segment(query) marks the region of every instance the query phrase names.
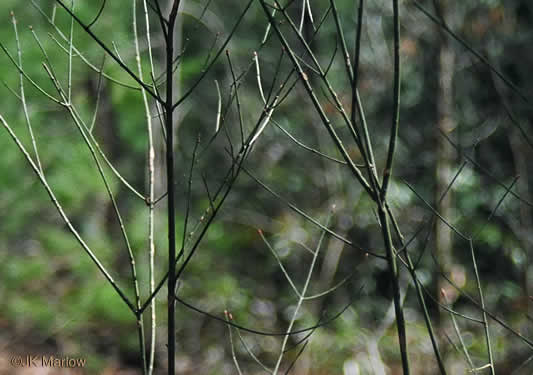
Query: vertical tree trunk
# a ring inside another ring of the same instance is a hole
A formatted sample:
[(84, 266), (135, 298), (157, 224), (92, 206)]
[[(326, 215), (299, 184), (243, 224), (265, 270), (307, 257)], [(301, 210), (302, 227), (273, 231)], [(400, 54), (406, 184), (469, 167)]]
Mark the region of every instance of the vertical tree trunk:
[[(437, 125), (439, 131), (448, 134), (455, 128), (453, 101), (453, 80), (456, 54), (451, 47), (448, 38), (442, 33), (442, 29), (437, 26), (440, 36), (438, 50), (438, 66), (437, 75), (438, 79), (437, 102)], [(436, 180), (435, 193), (436, 208), (441, 215), (447, 219), (451, 218), (453, 203), (453, 197), (450, 192), (443, 196), (453, 176), (452, 168), (453, 160), (453, 146), (436, 132), (436, 149), (435, 176)], [(449, 273), (452, 263), (452, 253), (453, 241), (451, 229), (441, 220), (435, 220), (435, 248), (438, 260), (444, 272)], [(445, 21), (448, 10), (448, 0), (437, 0), (435, 4), (441, 19)], [(436, 283), (440, 302), (445, 303), (440, 292), (442, 289), (447, 290), (447, 282), (440, 276)]]

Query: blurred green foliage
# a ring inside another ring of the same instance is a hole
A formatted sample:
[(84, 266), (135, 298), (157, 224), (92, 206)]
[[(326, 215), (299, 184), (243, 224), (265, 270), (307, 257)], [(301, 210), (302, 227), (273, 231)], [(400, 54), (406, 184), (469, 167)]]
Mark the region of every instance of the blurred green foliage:
[[(135, 319), (67, 230), (40, 184), (11, 139), (2, 131), (0, 138), (0, 346), (6, 351), (35, 350), (90, 354), (91, 371), (100, 372), (112, 362), (125, 367), (139, 368)], [(239, 323), (259, 330), (276, 331), (285, 330), (297, 300), (281, 270), (256, 231), (261, 228), (298, 286), (302, 287), (311, 256), (302, 246), (315, 247), (320, 231), (242, 173), (218, 219), (213, 223), (183, 278), (180, 292), (184, 299), (219, 316), (227, 308)], [(523, 332), (530, 332), (528, 291), (531, 287), (531, 207), (508, 195), (490, 221), (486, 221), (506, 191), (469, 163), (452, 187), (454, 210), (450, 222), (466, 234), (473, 235), (488, 308)], [(133, 294), (126, 250), (106, 192), (91, 155), (67, 113), (25, 82), (26, 96), (43, 167), (49, 183), (77, 229), (131, 298)], [(342, 309), (361, 286), (365, 287), (349, 309), (331, 325), (317, 330), (301, 362), (315, 369), (313, 373), (343, 373), (346, 362), (355, 359), (362, 373), (371, 373), (370, 359), (362, 357), (389, 308), (391, 294), (385, 263), (364, 255), (328, 236), (310, 289), (317, 294), (356, 271), (351, 281), (327, 297), (304, 305), (297, 327), (312, 325), (324, 310), (328, 316)], [(406, 0), (402, 18), (402, 97), (400, 141), (389, 198), (407, 237), (432, 215), (402, 180), (412, 184), (418, 193), (433, 203), (435, 185), (436, 93), (438, 79), (435, 67), (440, 37), (434, 26)], [(245, 166), (292, 203), (322, 222), (334, 203), (333, 229), (363, 248), (380, 252), (383, 246), (372, 203), (343, 167), (305, 152), (270, 123)], [(502, 97), (531, 135), (531, 110), (457, 43), (452, 45), (458, 56), (454, 73), (454, 141), (507, 187), (519, 173), (521, 177), (514, 190), (527, 199), (531, 176), (531, 150), (507, 116)], [(528, 95), (531, 82), (533, 7), (525, 0), (454, 3), (449, 12), (449, 25), (514, 81)], [(359, 84), (380, 169), (384, 165), (392, 106), (391, 12), (389, 3), (374, 1), (366, 6)], [(95, 136), (114, 165), (138, 191), (145, 191), (147, 139), (143, 105), (138, 92), (104, 81)], [(188, 176), (195, 141), (200, 133), (202, 149), (214, 133), (217, 100), (213, 79), (219, 80), (226, 104), (232, 82), (225, 54), (178, 113), (177, 144), (178, 246), (183, 240)], [(60, 77), (67, 77), (67, 54), (47, 33), (51, 33), (64, 49), (67, 44), (36, 10), (24, 2), (4, 0), (0, 6), (0, 40), (15, 57), (16, 47), (9, 11), (13, 9), (17, 18), (26, 73), (47, 91), (55, 92), (41, 64), (43, 57), (28, 27), (32, 24)], [(234, 373), (226, 327), (180, 306), (178, 310), (178, 352), (188, 370), (197, 373)], [(199, 27), (195, 16), (184, 16), (182, 46), (186, 45), (176, 81), (181, 95), (201, 74), (212, 42), (218, 47), (234, 24), (242, 2), (212, 3), (208, 17)], [(302, 142), (332, 156), (339, 156), (299, 85), (274, 115), (277, 122)], [(106, 167), (137, 261), (142, 296), (148, 296), (148, 251), (146, 205), (121, 184)], [(133, 61), (131, 14), (124, 3), (110, 0), (93, 30), (109, 47), (113, 41), (124, 60)], [(256, 3), (227, 48), (238, 74), (247, 68), (264, 35), (266, 19)], [(88, 124), (92, 122), (98, 76), (75, 56), (72, 99)], [(408, 324), (414, 367), (420, 370), (433, 357), (414, 294), (410, 288), (405, 300), (410, 312)], [(224, 136), (219, 135), (197, 163), (212, 192), (221, 183), (229, 163)], [(262, 106), (253, 69), (242, 80), (240, 91), (246, 135), (260, 116)], [(527, 350), (506, 332), (494, 326), (494, 349), (498, 366), (504, 369), (526, 358)], [(29, 150), (32, 146), (19, 100), (3, 87), (0, 110)], [(468, 245), (454, 235), (453, 260), (466, 278), (462, 286), (471, 296), (477, 293)], [(425, 245), (425, 232), (413, 241), (410, 252), (423, 255), (419, 272), (429, 289), (439, 272), (431, 256), (433, 244)], [(271, 87), (280, 47), (274, 35), (259, 52), (264, 88)], [(156, 282), (167, 270), (164, 201), (156, 216)], [(209, 205), (200, 173), (192, 179), (190, 232)], [(485, 351), (482, 327), (462, 320), (463, 333), (472, 357), (481, 364)], [(393, 371), (400, 362), (394, 324), (378, 340), (382, 360)], [(261, 360), (270, 363), (277, 355), (279, 341), (245, 334), (245, 340)], [(335, 41), (335, 26), (330, 18), (313, 44), (323, 65), (329, 60)], [(97, 67), (103, 62), (100, 48), (77, 26), (74, 30), (76, 48)], [(351, 96), (339, 55), (328, 74), (347, 107)], [(338, 1), (349, 47), (354, 43), (356, 21), (352, 3)], [(0, 80), (17, 93), (19, 75), (6, 56), (0, 53)], [(158, 298), (158, 359), (164, 361), (165, 289)], [(227, 136), (239, 145), (238, 117), (233, 109), (226, 117)], [(105, 60), (105, 72), (123, 83), (133, 82), (110, 58)], [(82, 20), (91, 20), (98, 8), (97, 2), (75, 2)], [(332, 105), (320, 93), (320, 99), (343, 137), (349, 137)], [(460, 296), (453, 307), (466, 314), (480, 315)], [(442, 345), (449, 362), (464, 361), (442, 337)], [(56, 22), (67, 38), (70, 20), (58, 9)], [(161, 36), (155, 27), (156, 63), (162, 62)], [(237, 355), (251, 370), (258, 367), (241, 347)], [(37, 1), (47, 15), (51, 14), (54, 1)], [(460, 151), (453, 156), (454, 172), (462, 161)], [(315, 21), (328, 9), (318, 3)], [(291, 66), (285, 60), (281, 70), (286, 74)], [(148, 78), (148, 59), (143, 59), (143, 68)], [(441, 312), (440, 319), (447, 322), (450, 316)], [(157, 186), (162, 194), (162, 171)], [(158, 169), (164, 167), (158, 152)], [(189, 1), (201, 9), (203, 2)], [(447, 324), (443, 332), (454, 335)]]

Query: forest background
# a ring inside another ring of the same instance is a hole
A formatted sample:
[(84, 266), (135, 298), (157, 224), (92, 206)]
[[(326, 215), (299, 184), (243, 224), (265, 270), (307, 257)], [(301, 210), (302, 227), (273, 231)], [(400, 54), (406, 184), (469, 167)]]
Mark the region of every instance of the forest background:
[[(532, 122), (533, 4), (523, 0), (444, 1), (400, 1), (400, 32), (401, 80), (400, 125), (388, 198), (417, 266), (417, 275), (425, 290), (428, 307), (446, 366), (453, 375), (489, 364), (485, 326), (446, 311), (442, 306), (483, 321), (481, 311), (463, 292), (478, 298), (477, 270), (484, 294), (485, 309), (500, 321), (487, 317), (493, 366), (500, 373), (530, 374), (533, 350), (520, 336), (531, 337), (533, 212), (531, 188)], [(288, 353), (284, 370), (295, 359), (293, 374), (394, 374), (402, 372), (388, 264), (371, 253), (385, 253), (378, 215), (362, 186), (356, 183), (301, 85), (297, 83), (276, 110), (255, 143), (219, 212), (210, 224), (180, 283), (179, 294), (188, 303), (221, 318), (221, 322), (178, 303), (176, 309), (176, 364), (179, 374), (234, 374), (237, 362), (243, 373), (256, 374), (276, 364), (283, 337), (255, 335), (225, 326), (226, 310), (239, 325), (267, 332), (285, 332), (289, 324), (302, 329), (343, 312), (323, 326), (289, 338), (290, 346), (306, 339), (305, 350)], [(78, 25), (73, 25), (73, 46), (85, 56), (73, 55), (72, 73), (68, 73), (70, 17), (52, 1), (2, 1), (0, 5), (0, 41), (6, 49), (0, 55), (0, 112), (30, 151), (36, 145), (47, 180), (73, 225), (130, 294), (130, 267), (114, 205), (118, 205), (137, 263), (142, 296), (149, 296), (147, 204), (108, 169), (115, 202), (111, 201), (86, 144), (64, 109), (46, 98), (25, 79), (25, 104), (21, 103), (19, 72), (14, 64), (20, 49), (25, 73), (48, 90), (55, 88), (42, 64), (44, 47), (59, 74), (71, 76), (71, 96), (107, 159), (135, 191), (144, 191), (148, 185), (147, 135), (143, 102), (137, 92), (108, 79), (136, 84)], [(137, 374), (141, 365), (136, 320), (71, 234), (11, 136), (1, 128), (0, 143), (0, 372), (26, 374), (24, 369), (13, 369), (8, 360), (18, 353), (54, 353), (88, 358), (88, 373)], [(175, 115), (177, 243), (195, 238), (194, 226), (202, 227), (211, 198), (232, 162), (229, 140), (239, 139), (239, 123), (242, 119), (246, 136), (263, 113), (263, 100), (281, 83), (272, 79), (292, 68), (258, 1), (254, 1), (233, 33), (233, 28), (247, 1), (210, 2), (185, 0), (179, 14), (177, 50), (184, 52), (175, 75), (178, 98), (208, 72)], [(380, 172), (386, 165), (394, 103), (393, 1), (367, 0), (364, 5), (357, 83)], [(347, 82), (340, 37), (329, 1), (309, 1), (309, 11), (297, 0), (289, 10), (308, 40), (336, 90), (338, 100), (350, 109), (352, 88)], [(439, 373), (410, 274), (399, 265), (412, 373)], [(108, 1), (93, 30), (122, 59), (135, 66), (131, 2)], [(155, 275), (158, 282), (167, 268), (163, 133), (154, 115), (155, 196), (162, 198), (154, 217)], [(155, 347), (156, 373), (164, 373), (166, 357), (166, 290), (155, 298), (159, 313)], [(353, 53), (358, 23), (358, 2), (335, 1), (349, 51)], [(339, 108), (304, 56), (300, 59), (327, 115), (335, 117)], [(299, 305), (293, 290), (305, 285), (309, 266), (313, 271), (308, 295), (334, 291)], [(99, 12), (101, 2), (76, 2), (76, 14), (88, 22)], [(162, 34), (154, 25), (151, 40), (156, 67), (164, 61)], [(240, 114), (233, 108), (219, 118), (220, 106), (225, 110), (239, 74)], [(146, 39), (139, 38), (144, 70), (150, 72)], [(356, 146), (348, 145), (347, 152), (357, 162), (362, 158)], [(475, 245), (478, 267), (474, 270), (468, 239)], [(339, 136), (350, 139), (349, 129), (336, 122)], [(138, 20), (144, 22), (142, 2), (138, 2)], [(31, 117), (32, 132), (28, 132), (26, 116)]]

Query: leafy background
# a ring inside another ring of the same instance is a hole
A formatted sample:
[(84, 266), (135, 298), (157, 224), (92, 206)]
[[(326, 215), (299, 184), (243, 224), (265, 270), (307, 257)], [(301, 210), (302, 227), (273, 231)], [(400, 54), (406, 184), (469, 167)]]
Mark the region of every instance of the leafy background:
[[(140, 363), (134, 319), (65, 228), (52, 203), (6, 132), (0, 138), (0, 372), (13, 373), (7, 359), (14, 353), (61, 353), (88, 357), (89, 373), (135, 373)], [(470, 157), (508, 187), (519, 174), (514, 191), (530, 201), (531, 149), (526, 139), (531, 130), (531, 103), (523, 101), (474, 56), (442, 32), (409, 1), (402, 2), (402, 97), (400, 138), (389, 200), (407, 237), (432, 216), (423, 203), (403, 181), (409, 182), (420, 196), (435, 202), (440, 141), (437, 106), (439, 82), (438, 57), (445, 39), (454, 52), (452, 108), (455, 126), (450, 136)], [(243, 173), (184, 276), (180, 291), (184, 299), (220, 316), (228, 308), (240, 324), (263, 330), (284, 331), (297, 301), (278, 264), (256, 230), (261, 229), (298, 285), (302, 285), (311, 258), (301, 244), (314, 248), (321, 232)], [(306, 304), (296, 324), (300, 327), (312, 325), (325, 307), (330, 316), (344, 307), (363, 285), (363, 292), (337, 321), (317, 330), (293, 373), (298, 374), (372, 374), (383, 363), (388, 374), (401, 371), (395, 326), (385, 318), (391, 299), (386, 264), (327, 236), (311, 288), (316, 294), (355, 272), (351, 280), (328, 297)], [(531, 207), (508, 195), (489, 223), (487, 219), (506, 190), (469, 162), (451, 189), (450, 222), (465, 233), (474, 234), (487, 308), (526, 336), (531, 332), (530, 311), (532, 220)], [(124, 288), (130, 288), (127, 258), (109, 200), (85, 144), (63, 110), (26, 84), (27, 99), (45, 172), (60, 201), (78, 229)], [(370, 201), (341, 165), (329, 162), (299, 148), (273, 124), (269, 125), (246, 165), (249, 170), (291, 202), (323, 223), (334, 205), (331, 228), (366, 249), (382, 249), (380, 231)], [(529, 99), (531, 82), (533, 6), (524, 0), (448, 3), (446, 23), (515, 83)], [(384, 166), (392, 107), (392, 9), (389, 1), (375, 0), (366, 4), (359, 83), (379, 166)], [(104, 82), (95, 134), (107, 155), (127, 179), (141, 191), (146, 187), (146, 129), (141, 99), (135, 92)], [(232, 82), (224, 55), (179, 112), (177, 128), (178, 182), (178, 234), (182, 236), (187, 188), (186, 181), (196, 138), (200, 135), (203, 146), (213, 133), (217, 102), (214, 78), (219, 80), (225, 100)], [(226, 326), (178, 306), (177, 354), (180, 373), (210, 374), (235, 373)], [(65, 42), (29, 2), (4, 0), (0, 5), (0, 40), (14, 56), (17, 50), (9, 11), (13, 10), (17, 19), (26, 72), (50, 92), (53, 87), (41, 66), (43, 57), (28, 28), (31, 24), (58, 70), (66, 76), (67, 56), (55, 40), (65, 47)], [(227, 35), (243, 5), (241, 1), (214, 2), (202, 20), (197, 19), (203, 3), (190, 0), (183, 18), (183, 33), (189, 38), (179, 73), (179, 85), (184, 91), (202, 71), (209, 47)], [(297, 86), (273, 118), (299, 140), (332, 156), (339, 157), (301, 88)], [(111, 179), (139, 264), (142, 293), (147, 296), (147, 208), (116, 180)], [(264, 35), (266, 19), (258, 3), (253, 5), (228, 47), (237, 72), (246, 70)], [(109, 1), (94, 30), (107, 43), (115, 42), (124, 60), (133, 58), (130, 5)], [(413, 373), (431, 373), (434, 359), (413, 290), (409, 288), (405, 304)], [(6, 87), (17, 90), (19, 75), (4, 53), (0, 55), (0, 78), (4, 83), (0, 110), (26, 144), (30, 145), (20, 101)], [(509, 373), (532, 355), (530, 349), (494, 322), (490, 323), (498, 372)], [(86, 119), (92, 118), (98, 76), (77, 58), (74, 73), (74, 101)], [(451, 264), (447, 273), (471, 295), (477, 294), (468, 245), (453, 234)], [(216, 186), (229, 164), (226, 141), (219, 136), (197, 164), (212, 186)], [(448, 314), (431, 305), (450, 373), (464, 373), (467, 364), (446, 338), (456, 341)], [(240, 88), (243, 115), (248, 132), (261, 113), (261, 102), (252, 68)], [(426, 247), (423, 234), (411, 246), (416, 255), (425, 250), (419, 274), (437, 299), (438, 268), (430, 254), (436, 247), (431, 235)], [(459, 322), (470, 354), (478, 366), (485, 365), (485, 344), (481, 326), (463, 320)], [(276, 356), (281, 339), (242, 334), (261, 360), (270, 364)], [(279, 56), (279, 45), (274, 36), (259, 52), (265, 88), (269, 87)], [(335, 25), (329, 18), (313, 45), (322, 62), (328, 61), (335, 44)], [(162, 278), (166, 265), (164, 204), (156, 215), (157, 275)], [(97, 67), (102, 61), (102, 52), (79, 28), (75, 28), (75, 45)], [(350, 91), (339, 56), (328, 73), (343, 102), (350, 103)], [(192, 218), (196, 223), (209, 203), (199, 174), (193, 179)], [(338, 1), (349, 47), (354, 43), (356, 15), (352, 2)], [(158, 371), (164, 372), (165, 352), (164, 289), (159, 300)], [(456, 310), (479, 318), (479, 311), (448, 288)], [(242, 347), (237, 345), (240, 363), (250, 375), (262, 371)], [(100, 4), (84, 2), (76, 6), (85, 21), (95, 15)], [(125, 82), (129, 79), (110, 59), (105, 65), (107, 74)], [(454, 148), (448, 161), (452, 178), (464, 159)], [(227, 124), (232, 137), (238, 138), (237, 116), (231, 111)], [(68, 36), (69, 18), (58, 10), (56, 23)], [(162, 59), (161, 36), (154, 32), (157, 59)], [(50, 16), (54, 1), (35, 1)], [(316, 18), (327, 9), (326, 1), (314, 8)], [(523, 134), (508, 116), (507, 108), (524, 129)], [(332, 117), (336, 109), (322, 98)], [(517, 373), (531, 373), (531, 367), (525, 367)], [(430, 1), (422, 4), (434, 13)]]

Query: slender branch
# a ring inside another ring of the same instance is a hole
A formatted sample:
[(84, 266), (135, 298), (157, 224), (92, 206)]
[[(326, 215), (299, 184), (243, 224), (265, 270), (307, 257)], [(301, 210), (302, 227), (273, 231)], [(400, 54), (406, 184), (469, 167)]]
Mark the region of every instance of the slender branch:
[(280, 336), (295, 335), (312, 331), (318, 328), (326, 326), (341, 316), (355, 301), (356, 297), (360, 295), (365, 286), (361, 286), (356, 295), (337, 313), (327, 319), (319, 321), (318, 323), (310, 327), (301, 329), (281, 332), (270, 332), (257, 330), (240, 325), (231, 320), (228, 321), (218, 316), (203, 310), (189, 303), (177, 296), (174, 297), (178, 302), (189, 309), (205, 316), (213, 320), (239, 329), (243, 331), (262, 336)]
[(239, 329), (237, 329), (237, 331), (240, 341), (242, 345), (253, 360), (268, 373), (272, 375), (272, 369), (268, 368), (264, 363), (260, 361), (250, 348), (249, 348), (244, 339)]
[(446, 218), (442, 217), (434, 207), (426, 200), (408, 183), (404, 180), (403, 179), (404, 184), (420, 199), (429, 210), (433, 212), (435, 216), (436, 216), (444, 223), (453, 231), (464, 240), (467, 241), (469, 240), (469, 237), (464, 234), (452, 225)]
[[(242, 371), (241, 371), (235, 351), (235, 346), (233, 340), (232, 326), (228, 325), (228, 330), (230, 343), (232, 358), (236, 368), (238, 375), (243, 375)], [(225, 309), (224, 314), (227, 322), (228, 321), (233, 318), (232, 317), (231, 313), (230, 313), (226, 310)]]
[(11, 12), (12, 22), (15, 35), (17, 49), (18, 63), (21, 69), (19, 72), (19, 79), (20, 95), (19, 97), (22, 103), (23, 110), (25, 119), (30, 137), (32, 143), (33, 151), (35, 155), (36, 163), (40, 170), (41, 174), (44, 174), (43, 168), (41, 162), (36, 142), (33, 131), (33, 127), (31, 121), (27, 104), (25, 92), (24, 87), (24, 76), (22, 72), (23, 68), (22, 59), (22, 52), (17, 25), (17, 21), (13, 12)]
[[(155, 255), (154, 226), (154, 207), (153, 202), (155, 195), (155, 167), (154, 163), (155, 155), (152, 130), (152, 117), (147, 95), (145, 90), (141, 87), (141, 94), (144, 107), (148, 138), (148, 216), (148, 241), (149, 263), (149, 274), (150, 292), (152, 292), (154, 287)], [(153, 371), (155, 356), (156, 334), (156, 306), (155, 301), (152, 302), (150, 315), (151, 327), (149, 353), (149, 358), (146, 358), (146, 346), (144, 336), (144, 329), (143, 314), (139, 312), (137, 316), (140, 332), (142, 336), (141, 349), (141, 356), (143, 360), (143, 369), (145, 374), (152, 375)], [(137, 11), (136, 0), (132, 0), (132, 11), (135, 52), (135, 59), (137, 63), (137, 69), (138, 75), (143, 81), (143, 73), (138, 31), (137, 24)], [(153, 71), (153, 61), (150, 42), (149, 21), (146, 17), (147, 38), (149, 47), (148, 51), (150, 59), (150, 64)], [(141, 307), (141, 302), (138, 298), (137, 303), (138, 312)], [(147, 13), (146, 6), (146, 1), (144, 0), (144, 12)]]
[[(475, 367), (469, 354), (465, 343), (462, 336), (461, 332), (454, 314), (450, 312), (450, 316), (456, 334), (460, 342), (462, 350), (464, 354), (470, 368), (473, 372), (474, 367)], [(446, 293), (444, 289), (442, 289), (441, 292), (444, 298), (444, 301), (448, 304), (450, 304)]]
[[(348, 164), (345, 161), (329, 156), (321, 152), (316, 149), (306, 145), (297, 139), (277, 122), (278, 121), (272, 120), (271, 120), (274, 125), (280, 129), (283, 133), (297, 145), (302, 148), (328, 160), (332, 161), (339, 164), (346, 165)], [(358, 167), (364, 167), (364, 165), (358, 165)]]
[(269, 242), (264, 235), (263, 231), (259, 229), (258, 232), (261, 238), (271, 253), (274, 257), (282, 272), (289, 283), (289, 284), (295, 293), (297, 297), (301, 298), (302, 296), (301, 292), (298, 289), (295, 285), (292, 279), (285, 268), (279, 256), (272, 246)]
[(296, 69), (303, 84), (312, 102), (320, 117), (322, 122), (328, 131), (354, 175), (372, 198), (374, 194), (370, 187), (361, 173), (350, 157), (343, 143), (337, 134), (330, 121), (318, 100), (308, 80), (307, 76), (302, 69), (294, 53), (289, 45), (280, 29), (268, 10), (265, 0), (260, 0), (264, 12), (283, 46), (289, 55), (293, 64)]
[(258, 53), (255, 50), (253, 59), (255, 64), (256, 70), (256, 76), (259, 92), (262, 100), (265, 106), (267, 103), (264, 93), (261, 80), (261, 76)]
[(400, 49), (400, 39), (399, 0), (393, 0), (394, 36), (394, 77), (393, 100), (394, 105), (393, 112), (393, 118), (390, 133), (389, 146), (385, 168), (383, 172), (383, 179), (381, 191), (381, 195), (383, 200), (385, 199), (392, 171), (394, 159), (394, 155), (398, 136), (400, 109), (400, 88), (401, 72)]
[(105, 62), (105, 54), (102, 60), (102, 61), (100, 69), (100, 73), (98, 73), (98, 79), (96, 91), (96, 97), (94, 109), (93, 116), (90, 127), (89, 128), (89, 132), (92, 133), (94, 129), (94, 127), (96, 123), (99, 107), (101, 97), (102, 87), (102, 76), (103, 78), (102, 72)]
[(241, 145), (245, 144), (244, 143), (244, 126), (241, 107), (241, 104), (238, 91), (239, 87), (237, 80), (231, 60), (229, 51), (226, 51), (226, 54), (233, 82), (232, 84), (234, 91), (235, 98), (238, 115), (239, 121), (239, 127), (241, 139)]
[(370, 250), (366, 250), (335, 232), (326, 227), (306, 213), (288, 201), (269, 187), (248, 170), (245, 168), (243, 168), (244, 172), (258, 184), (264, 189), (290, 208), (292, 210), (306, 219), (329, 234), (348, 245), (356, 249), (365, 253), (381, 259), (386, 259), (386, 256), (382, 255)]
[(473, 243), (473, 242), (470, 238), (469, 242), (469, 246), (471, 251), (471, 255), (476, 279), (476, 283), (478, 290), (480, 301), (481, 309), (483, 310), (482, 314), (483, 318), (483, 323), (488, 354), (491, 375), (495, 374), (493, 354), (492, 351), (492, 346), (490, 336), (489, 325), (487, 319), (487, 315), (485, 311), (485, 304), (479, 275), (475, 253)]
[(163, 104), (164, 102), (162, 98), (161, 98), (146, 84), (128, 67), (124, 64), (118, 56), (109, 49), (102, 40), (93, 33), (87, 25), (83, 23), (79, 17), (70, 9), (66, 6), (62, 0), (55, 0), (78, 24), (114, 61), (132, 78), (152, 96), (155, 100), (159, 101)]
[(88, 28), (91, 28), (98, 20), (103, 12), (104, 9), (106, 4), (106, 0), (103, 0), (102, 3), (102, 4), (97, 14), (93, 20), (93, 21), (88, 24)]
[[(307, 291), (315, 266), (319, 253), (322, 248), (322, 244), (325, 237), (326, 231), (322, 231), (322, 233), (317, 245), (310, 265), (308, 270), (306, 279), (303, 287), (299, 295), (298, 301), (293, 313), (288, 327), (286, 332), (290, 332), (295, 323), (297, 316), (302, 305), (304, 301)], [(286, 335), (283, 340), (277, 362), (273, 371), (273, 375), (276, 375), (278, 371), (282, 361), (286, 346), (288, 341), (289, 335)], [(327, 219), (325, 226), (328, 226), (331, 216)]]
[[(460, 156), (466, 160), (474, 166), (486, 176), (495, 183), (504, 189), (508, 190), (506, 185), (492, 174), (489, 170), (476, 161), (471, 157), (467, 155), (461, 147), (453, 141), (443, 132), (439, 130), (440, 135), (444, 137), (456, 150), (460, 155)], [(513, 197), (517, 199), (531, 208), (533, 208), (533, 203), (523, 198), (518, 194), (511, 190), (509, 192)]]
[(52, 101), (57, 104), (61, 104), (61, 101), (53, 96), (47, 92), (37, 84), (15, 60), (13, 57), (4, 45), (4, 44), (0, 42), (0, 47), (12, 63), (17, 69), (21, 75), (23, 75), (26, 80), (31, 83), (31, 85), (44, 95), (46, 97)]
[(177, 100), (172, 107), (173, 109), (177, 107), (186, 99), (190, 96), (190, 95), (201, 82), (203, 79), (211, 69), (211, 68), (215, 63), (222, 52), (226, 50), (226, 47), (232, 38), (241, 22), (251, 6), (254, 0), (249, 0), (249, 1), (244, 9), (237, 19), (235, 24), (230, 32), (228, 36), (220, 48), (211, 61), (196, 80), (182, 96), (181, 98)]
[(40, 181), (69, 230), (73, 235), (109, 283), (133, 313), (137, 310), (106, 269), (92, 251), (72, 224), (48, 183), (44, 175), (40, 173), (38, 166), (34, 162), (29, 154), (19, 139), (4, 118), (0, 114), (0, 121), (28, 162)]
[[(102, 71), (102, 69), (99, 69), (94, 65), (73, 45), (73, 49), (77, 56), (90, 68), (97, 73), (101, 74), (108, 80), (121, 86), (132, 89), (138, 90), (140, 88), (117, 80)], [(32, 5), (45, 19), (54, 29), (57, 33), (63, 40), (68, 42), (68, 38), (65, 36), (61, 30), (55, 23), (54, 17), (49, 17), (35, 2), (35, 0), (31, 0)], [(66, 48), (62, 46), (60, 42), (54, 37), (51, 34), (50, 37), (65, 53), (68, 53)], [(54, 11), (56, 8), (56, 4), (54, 4)]]

